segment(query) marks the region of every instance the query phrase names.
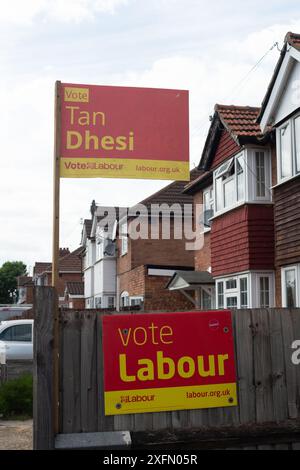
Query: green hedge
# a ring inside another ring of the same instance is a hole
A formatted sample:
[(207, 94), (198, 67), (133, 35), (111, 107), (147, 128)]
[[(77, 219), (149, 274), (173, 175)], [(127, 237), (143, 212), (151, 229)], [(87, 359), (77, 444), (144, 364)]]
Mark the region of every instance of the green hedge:
[(16, 379), (6, 382), (0, 387), (0, 414), (3, 418), (24, 417), (32, 417), (33, 397), (33, 384), (32, 375), (28, 374), (25, 374), (20, 377)]

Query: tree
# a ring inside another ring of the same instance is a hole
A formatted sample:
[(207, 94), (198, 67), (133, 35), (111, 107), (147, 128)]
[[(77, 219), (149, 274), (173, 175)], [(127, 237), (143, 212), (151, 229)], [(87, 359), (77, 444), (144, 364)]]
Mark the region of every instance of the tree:
[(0, 303), (6, 304), (13, 303), (14, 298), (13, 297), (16, 291), (17, 287), (17, 277), (19, 276), (26, 275), (27, 273), (26, 265), (20, 261), (11, 262), (9, 261), (4, 263), (0, 269)]

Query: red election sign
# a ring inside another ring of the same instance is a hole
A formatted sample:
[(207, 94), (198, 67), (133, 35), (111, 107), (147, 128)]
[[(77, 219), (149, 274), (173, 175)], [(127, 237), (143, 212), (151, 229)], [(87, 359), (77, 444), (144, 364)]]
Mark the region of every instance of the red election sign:
[(60, 177), (69, 178), (86, 178), (95, 177), (165, 179), (172, 180), (189, 180), (189, 126), (188, 91), (182, 90), (126, 87), (63, 84), (61, 86), (61, 110), (58, 118), (61, 124), (61, 143), (59, 152), (60, 164)]
[(166, 411), (173, 410), (237, 406), (237, 398), (231, 311), (218, 311), (152, 314), (119, 315), (103, 316), (104, 385), (105, 393), (105, 414), (110, 415)]

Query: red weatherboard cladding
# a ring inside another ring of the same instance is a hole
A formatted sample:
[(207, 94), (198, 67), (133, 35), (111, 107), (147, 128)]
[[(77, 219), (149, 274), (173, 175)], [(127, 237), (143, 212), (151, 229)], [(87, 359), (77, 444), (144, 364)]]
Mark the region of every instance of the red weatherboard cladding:
[[(106, 86), (78, 85), (63, 83), (62, 90), (66, 87), (89, 88), (89, 103), (81, 102), (70, 102), (62, 100), (62, 138), (61, 151), (62, 157), (77, 157), (121, 158), (144, 159), (178, 161), (189, 161), (189, 128), (188, 91), (184, 90)], [(86, 150), (82, 147), (78, 149), (67, 149), (66, 136), (66, 130), (82, 133), (87, 130), (99, 137), (108, 136), (127, 136), (131, 130), (134, 134), (134, 149), (130, 151), (95, 149), (91, 143), (91, 150)], [(77, 121), (78, 111), (92, 112), (97, 111), (105, 114), (105, 125), (96, 125), (82, 126)], [(70, 106), (80, 107), (76, 111), (75, 122), (71, 125), (70, 120)]]
[[(162, 387), (172, 387), (201, 385), (221, 383), (232, 383), (236, 381), (234, 358), (234, 353), (231, 314), (227, 309), (223, 311), (171, 313), (158, 314), (116, 315), (103, 317), (104, 382), (106, 391), (121, 390), (132, 390)], [(201, 378), (197, 372), (190, 378), (182, 378), (177, 373), (170, 379), (158, 379), (155, 372), (155, 380), (123, 382), (120, 377), (119, 362), (119, 354), (126, 354), (127, 374), (135, 374), (139, 367), (138, 360), (145, 358), (151, 359), (156, 365), (156, 357), (157, 351), (162, 351), (164, 357), (170, 357), (176, 364), (180, 358), (188, 356), (197, 361), (197, 356), (201, 355), (205, 356), (205, 367), (208, 368), (208, 355), (229, 354), (225, 364), (225, 376), (217, 375)], [(145, 337), (141, 332), (142, 327), (148, 332), (147, 340), (144, 345), (139, 346), (132, 341), (135, 328), (139, 329), (137, 336), (139, 342)], [(163, 344), (159, 339), (159, 331), (166, 326), (171, 327), (173, 334), (164, 338), (170, 344)], [(155, 343), (153, 343), (149, 327), (153, 324), (155, 328)], [(123, 334), (126, 343), (126, 335), (129, 335), (127, 346), (123, 345), (119, 334)]]
[(211, 233), (211, 244), (212, 272), (213, 276), (218, 276), (250, 270), (269, 269), (274, 269), (274, 233), (273, 210), (273, 206), (256, 205), (246, 205), (229, 212), (217, 218), (213, 221)]
[(217, 147), (211, 167), (212, 169), (216, 167), (228, 158), (236, 153), (240, 150), (240, 148), (234, 140), (226, 130), (223, 130), (222, 133), (219, 143)]

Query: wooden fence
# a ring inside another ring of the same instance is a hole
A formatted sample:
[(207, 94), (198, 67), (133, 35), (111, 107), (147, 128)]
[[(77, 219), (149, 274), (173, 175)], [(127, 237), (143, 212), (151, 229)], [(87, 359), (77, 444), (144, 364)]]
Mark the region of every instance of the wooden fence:
[[(215, 448), (242, 440), (244, 448), (270, 448), (274, 446), (300, 448), (300, 365), (294, 365), (291, 360), (292, 352), (291, 345), (294, 340), (300, 339), (300, 309), (247, 309), (232, 311), (234, 330), (238, 395), (238, 407), (231, 407), (112, 416), (104, 416), (103, 362), (102, 353), (102, 314), (94, 310), (76, 311), (72, 310), (62, 311), (60, 315), (60, 434), (88, 433), (118, 431), (130, 431), (134, 447), (153, 446), (158, 447), (183, 444), (200, 448), (210, 445)], [(52, 308), (55, 296), (53, 288), (35, 288), (35, 309), (34, 420), (34, 446), (38, 449), (54, 448), (55, 444), (52, 428), (52, 343)]]
[(0, 365), (0, 384), (10, 380), (13, 380), (18, 378), (25, 374), (29, 374), (32, 375), (33, 371), (33, 360), (10, 360), (4, 365)]

